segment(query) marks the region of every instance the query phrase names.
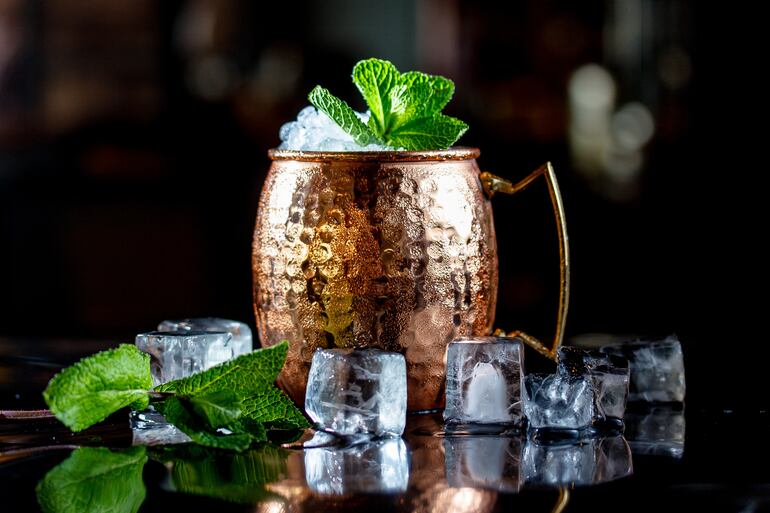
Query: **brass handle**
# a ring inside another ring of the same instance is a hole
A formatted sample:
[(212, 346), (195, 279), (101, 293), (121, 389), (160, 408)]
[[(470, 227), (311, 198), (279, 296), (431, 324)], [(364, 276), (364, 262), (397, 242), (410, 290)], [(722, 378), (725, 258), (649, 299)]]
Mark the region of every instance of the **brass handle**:
[(480, 173), (480, 179), (485, 191), (489, 198), (493, 197), (495, 193), (500, 192), (508, 194), (514, 194), (524, 189), (539, 176), (544, 175), (546, 179), (555, 217), (559, 242), (560, 270), (560, 288), (559, 307), (555, 335), (550, 349), (537, 339), (520, 331), (509, 333), (508, 336), (517, 336), (540, 353), (549, 358), (555, 360), (557, 351), (562, 342), (568, 309), (570, 273), (569, 262), (569, 245), (563, 203), (558, 183), (551, 163), (547, 162), (518, 183), (514, 184), (507, 180), (487, 172)]

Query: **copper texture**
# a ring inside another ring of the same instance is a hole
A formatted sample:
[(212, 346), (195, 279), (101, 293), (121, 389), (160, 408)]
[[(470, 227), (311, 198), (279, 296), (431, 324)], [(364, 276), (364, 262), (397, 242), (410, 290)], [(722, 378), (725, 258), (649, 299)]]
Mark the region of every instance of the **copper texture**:
[(373, 347), (404, 353), (407, 363), (409, 411), (438, 408), (444, 404), (445, 346), (456, 337), (489, 334), (493, 325), (498, 281), (498, 264), (492, 212), (475, 159), (480, 152), (472, 147), (428, 152), (307, 152), (270, 150), (272, 163), (261, 194), (253, 241), (254, 304), (260, 338), (265, 347), (288, 339), (290, 352), (278, 381), (294, 400), (302, 404), (312, 355), (316, 349), (334, 347)]

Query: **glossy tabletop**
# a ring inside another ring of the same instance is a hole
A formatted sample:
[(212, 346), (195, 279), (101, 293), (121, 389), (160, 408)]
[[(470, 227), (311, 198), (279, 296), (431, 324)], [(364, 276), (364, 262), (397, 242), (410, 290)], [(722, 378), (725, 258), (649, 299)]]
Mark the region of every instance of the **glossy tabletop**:
[[(770, 416), (764, 409), (739, 411), (686, 408), (641, 408), (627, 416), (624, 435), (606, 436), (569, 444), (540, 444), (519, 433), (446, 436), (440, 414), (410, 415), (403, 438), (370, 441), (337, 439), (309, 431), (281, 446), (267, 445), (239, 454), (182, 446), (134, 446), (125, 411), (80, 435), (72, 435), (54, 420), (0, 420), (0, 487), (4, 511), (77, 511), (68, 499), (84, 493), (108, 502), (113, 511), (242, 511), (423, 511), (427, 512), (556, 511), (723, 511), (752, 512), (770, 509), (770, 472), (766, 465), (770, 451), (767, 438)], [(99, 343), (67, 344), (53, 341), (31, 344), (23, 351), (16, 341), (0, 340), (0, 410), (34, 409), (43, 406), (39, 396), (48, 378), (63, 364), (102, 348)], [(109, 462), (110, 468), (82, 486), (78, 478)], [(61, 482), (78, 483), (52, 499), (45, 490)]]

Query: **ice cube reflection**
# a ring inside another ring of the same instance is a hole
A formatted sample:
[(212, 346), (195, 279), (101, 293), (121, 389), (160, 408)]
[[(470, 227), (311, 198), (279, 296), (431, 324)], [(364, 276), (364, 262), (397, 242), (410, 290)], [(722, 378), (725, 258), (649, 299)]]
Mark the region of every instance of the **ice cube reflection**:
[(458, 437), (447, 437), (444, 442), (446, 473), (448, 484), (452, 487), (472, 487), (489, 488), (500, 491), (511, 492), (518, 492), (522, 484), (520, 477), (520, 464), (522, 445), (521, 439), (517, 437), (511, 438), (495, 436), (460, 436)]
[(315, 493), (326, 495), (345, 495), (357, 493), (393, 493), (406, 491), (409, 480), (409, 459), (406, 445), (401, 438), (372, 440), (341, 448), (328, 447), (304, 449), (305, 475), (308, 487)]
[(627, 412), (625, 419), (626, 428), (625, 433), (634, 454), (647, 454), (680, 458), (684, 455), (685, 435), (685, 418), (683, 409), (674, 407), (657, 407), (645, 412)]
[(594, 485), (632, 475), (633, 469), (630, 446), (622, 436), (592, 439), (581, 443), (561, 444), (540, 444), (531, 440), (526, 441), (522, 455), (522, 473), (527, 485), (552, 487), (567, 486)]

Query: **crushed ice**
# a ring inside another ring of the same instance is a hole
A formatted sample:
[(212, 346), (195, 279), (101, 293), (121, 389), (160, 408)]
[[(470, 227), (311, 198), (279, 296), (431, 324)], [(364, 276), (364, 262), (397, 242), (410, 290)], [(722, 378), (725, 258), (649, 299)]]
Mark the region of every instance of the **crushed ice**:
[[(279, 134), (281, 142), (278, 149), (306, 151), (386, 151), (395, 149), (389, 146), (374, 144), (360, 146), (330, 118), (326, 114), (309, 105), (301, 110), (297, 116), (297, 120), (286, 123), (281, 127)], [(365, 124), (368, 120), (369, 112), (365, 113), (356, 113)]]

